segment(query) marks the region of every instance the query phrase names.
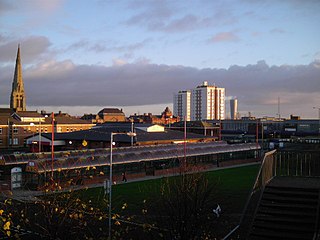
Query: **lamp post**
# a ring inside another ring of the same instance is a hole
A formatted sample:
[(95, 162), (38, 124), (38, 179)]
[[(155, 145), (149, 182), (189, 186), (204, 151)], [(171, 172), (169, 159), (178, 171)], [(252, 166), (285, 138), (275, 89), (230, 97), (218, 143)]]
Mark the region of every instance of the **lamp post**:
[(264, 126), (262, 121), (261, 124), (261, 129), (262, 127), (261, 133), (262, 147), (262, 153), (264, 150)]
[[(32, 149), (31, 147), (33, 153), (34, 151), (34, 144), (37, 143), (33, 141), (32, 144)], [(35, 125), (32, 121), (29, 125), (33, 127), (35, 126)], [(33, 131), (33, 130), (32, 129), (32, 131)]]
[(39, 118), (39, 153), (41, 153), (41, 118)]
[(172, 114), (169, 118), (169, 129), (171, 129), (171, 122), (173, 118)]
[(127, 135), (131, 137), (132, 139), (137, 134), (133, 132), (121, 133), (116, 132), (118, 133), (111, 132), (110, 147), (110, 162), (109, 179), (109, 220), (108, 239), (111, 240), (111, 218), (112, 200), (112, 169), (113, 145), (114, 144), (113, 140), (113, 136), (116, 135)]
[(52, 125), (51, 136), (52, 134), (51, 139), (51, 177), (53, 182), (54, 173), (53, 175), (53, 171), (54, 155), (54, 125), (55, 117), (54, 119), (54, 114), (52, 111)]
[[(135, 119), (131, 118), (131, 133), (135, 133), (134, 132), (134, 120)], [(130, 135), (132, 135), (131, 138), (131, 146), (133, 146), (133, 136), (134, 138), (133, 134)]]
[(318, 109), (318, 121), (319, 119), (318, 126), (318, 132), (320, 136), (320, 107), (313, 107), (313, 109)]

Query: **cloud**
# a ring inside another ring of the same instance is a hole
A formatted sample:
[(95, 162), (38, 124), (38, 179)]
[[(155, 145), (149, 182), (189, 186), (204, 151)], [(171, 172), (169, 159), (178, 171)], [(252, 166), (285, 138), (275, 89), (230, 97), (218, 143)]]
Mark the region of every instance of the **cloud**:
[(50, 23), (51, 18), (61, 9), (65, 1), (66, 0), (49, 0), (51, 1), (36, 0), (18, 1), (0, 0), (0, 26), (2, 30), (6, 30), (3, 32), (13, 32), (17, 35), (25, 35), (33, 31), (40, 26), (48, 28), (51, 28)]
[(314, 59), (316, 60), (320, 60), (320, 51), (316, 52), (314, 55)]
[(253, 31), (255, 32), (251, 32), (251, 36), (254, 37), (258, 37), (262, 35), (262, 33), (257, 31)]
[(127, 62), (125, 60), (121, 59), (113, 59), (113, 66), (121, 66), (127, 64)]
[[(319, 83), (320, 69), (318, 61), (305, 65), (295, 65), (269, 66), (264, 60), (245, 66), (232, 65), (227, 69), (214, 69), (210, 68), (200, 69), (189, 67), (151, 64), (148, 60), (142, 60), (135, 63), (128, 63), (120, 59), (115, 59), (113, 66), (83, 65), (77, 65), (70, 61), (50, 61), (25, 69), (23, 74), (25, 85), (28, 106), (129, 106), (159, 104), (172, 104), (173, 94), (181, 90), (191, 89), (205, 81), (226, 88), (227, 95), (238, 97), (240, 111), (250, 111), (267, 115), (277, 112), (276, 100), (280, 95), (282, 104), (283, 115), (307, 113), (312, 114), (312, 106), (320, 103), (320, 87)], [(1, 90), (0, 94), (0, 104), (8, 104), (14, 66), (0, 68), (5, 78), (0, 79)]]
[(67, 48), (62, 50), (63, 52), (70, 51), (74, 52), (76, 50), (80, 50), (91, 51), (96, 53), (107, 52), (115, 52), (119, 53), (124, 52), (127, 54), (129, 54), (136, 50), (142, 49), (144, 47), (150, 42), (153, 41), (149, 38), (142, 41), (130, 44), (123, 44), (121, 45), (117, 43), (111, 43), (100, 41), (92, 42), (88, 40), (83, 39), (72, 44), (68, 47)]
[(189, 14), (179, 19), (175, 19), (167, 25), (162, 27), (162, 31), (170, 32), (183, 31), (190, 30), (196, 28), (197, 25), (199, 25), (199, 19), (194, 15)]
[(5, 40), (10, 40), (6, 37), (0, 38), (0, 53), (1, 51), (0, 59), (0, 63), (2, 62), (3, 63), (14, 62), (16, 58), (16, 54), (18, 46), (19, 43), (21, 47), (21, 57), (23, 61), (24, 64), (26, 64), (39, 59), (41, 55), (47, 53), (48, 49), (49, 48), (51, 44), (47, 37), (40, 36), (32, 36), (19, 40), (15, 40), (8, 42)]
[(27, 3), (23, 4), (22, 3), (18, 1), (18, 2), (6, 0), (0, 0), (0, 13), (1, 11), (5, 12), (14, 10), (16, 11), (33, 12), (37, 12), (43, 14), (49, 14), (59, 9), (64, 2), (64, 0), (53, 0), (49, 1), (37, 0), (28, 0)]
[(66, 49), (61, 50), (64, 51), (62, 52), (69, 51), (82, 50), (96, 52), (96, 53), (101, 52), (105, 52), (107, 49), (106, 44), (102, 42), (90, 42), (92, 41), (82, 39), (82, 40), (77, 41), (72, 44)]
[(64, 2), (64, 0), (53, 0), (49, 1), (37, 0), (28, 0), (28, 4), (32, 3), (33, 7), (38, 8), (43, 12), (50, 13), (54, 12), (59, 9)]
[(4, 0), (0, 0), (0, 13), (4, 14), (5, 13), (14, 9), (13, 4), (12, 6), (12, 2)]
[[(155, 30), (154, 27), (158, 27), (163, 25), (163, 21), (172, 17), (173, 13), (172, 9), (169, 7), (169, 3), (165, 1), (143, 1), (143, 5), (141, 1), (134, 1), (130, 3), (129, 2), (128, 9), (134, 9), (135, 14), (125, 21), (125, 24), (129, 26), (140, 25), (146, 25), (149, 30)], [(140, 11), (140, 12), (136, 14), (136, 11)]]
[(216, 34), (208, 41), (211, 42), (215, 43), (220, 42), (235, 42), (239, 41), (239, 37), (237, 36), (232, 32), (221, 32)]
[[(139, 12), (130, 17), (124, 22), (128, 26), (137, 26), (145, 28), (150, 31), (155, 32), (175, 33), (191, 31), (221, 25), (228, 25), (237, 22), (237, 18), (232, 13), (227, 4), (219, 3), (212, 4), (206, 3), (211, 10), (210, 14), (198, 15), (194, 14), (194, 11), (190, 13), (183, 11), (185, 5), (181, 6), (179, 2), (169, 1), (143, 1), (148, 4), (141, 4), (140, 0), (134, 4), (130, 4), (130, 7), (134, 6), (134, 10)], [(192, 3), (187, 7), (192, 8)]]
[(273, 34), (282, 34), (286, 33), (286, 31), (280, 28), (274, 28), (270, 30), (270, 33)]

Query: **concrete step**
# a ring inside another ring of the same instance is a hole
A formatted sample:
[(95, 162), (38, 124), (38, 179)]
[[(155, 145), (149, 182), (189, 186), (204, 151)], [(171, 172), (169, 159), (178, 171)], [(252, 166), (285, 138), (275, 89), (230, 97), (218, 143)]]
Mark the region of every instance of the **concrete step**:
[(308, 240), (312, 239), (312, 235), (310, 236), (309, 234), (301, 233), (297, 233), (286, 231), (285, 232), (281, 231), (274, 231), (267, 229), (256, 227), (255, 227), (249, 236), (248, 240), (267, 240), (265, 239), (272, 240), (298, 240)]
[(273, 215), (279, 216), (278, 215), (293, 217), (303, 217), (301, 218), (310, 217), (314, 217), (316, 216), (316, 212), (311, 209), (311, 211), (304, 211), (302, 208), (301, 211), (293, 211), (290, 209), (274, 209), (267, 207), (260, 206), (258, 210), (258, 213)]
[(266, 193), (268, 194), (263, 194), (262, 200), (271, 200), (277, 202), (288, 202), (292, 203), (294, 202), (299, 204), (299, 203), (303, 204), (303, 203), (307, 204), (311, 204), (315, 205), (318, 203), (318, 199), (316, 198), (303, 197), (287, 196), (280, 196), (272, 194)]
[(255, 221), (253, 224), (253, 228), (267, 229), (269, 230), (282, 232), (297, 233), (313, 234), (314, 227), (307, 226), (299, 224), (293, 224), (291, 225), (287, 223), (282, 223), (276, 222), (278, 223), (272, 222), (265, 222)]
[(287, 195), (303, 195), (318, 196), (319, 192), (319, 189), (313, 188), (303, 188), (285, 187), (267, 186), (266, 187), (264, 192), (269, 192), (282, 194)]
[(296, 217), (280, 216), (275, 216), (258, 213), (255, 219), (255, 220), (260, 221), (271, 222), (275, 223), (277, 222), (282, 223), (295, 224), (299, 224), (304, 225), (313, 226), (315, 221), (315, 218), (306, 217), (304, 218), (299, 217), (301, 216)]
[(299, 212), (304, 211), (316, 211), (317, 207), (316, 205), (312, 205), (300, 203), (289, 203), (283, 202), (285, 203), (280, 203), (276, 202), (268, 201), (262, 199), (260, 203), (261, 208), (262, 207), (266, 207), (274, 209), (284, 209), (282, 210), (290, 209), (293, 211)]

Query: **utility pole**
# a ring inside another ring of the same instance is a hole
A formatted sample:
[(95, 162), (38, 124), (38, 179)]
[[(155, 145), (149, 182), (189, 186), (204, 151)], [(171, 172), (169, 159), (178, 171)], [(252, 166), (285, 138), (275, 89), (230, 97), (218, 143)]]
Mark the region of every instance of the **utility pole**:
[(318, 109), (318, 132), (320, 136), (320, 107), (313, 107), (313, 109)]
[(51, 176), (53, 182), (53, 172), (54, 156), (54, 121), (55, 121), (54, 117), (54, 113), (52, 111), (52, 133), (51, 142), (52, 140), (51, 145)]

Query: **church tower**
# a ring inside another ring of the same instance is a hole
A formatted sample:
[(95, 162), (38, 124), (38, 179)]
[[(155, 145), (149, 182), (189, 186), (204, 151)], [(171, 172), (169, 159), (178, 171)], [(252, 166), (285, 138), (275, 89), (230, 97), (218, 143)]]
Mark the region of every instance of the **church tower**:
[(14, 76), (14, 77), (12, 85), (12, 90), (10, 100), (10, 107), (11, 109), (15, 109), (17, 111), (26, 111), (26, 101), (24, 89), (24, 85), (22, 75), (22, 70), (20, 54), (20, 44), (18, 47)]

